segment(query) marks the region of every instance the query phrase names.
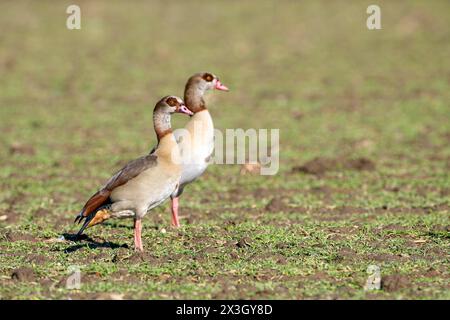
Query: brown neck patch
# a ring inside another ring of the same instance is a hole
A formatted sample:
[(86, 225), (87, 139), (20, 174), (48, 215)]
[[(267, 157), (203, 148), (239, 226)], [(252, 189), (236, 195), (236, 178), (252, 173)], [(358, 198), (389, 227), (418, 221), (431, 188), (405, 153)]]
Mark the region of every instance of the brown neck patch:
[(159, 141), (165, 136), (172, 133), (172, 129), (171, 128), (164, 130), (160, 130), (157, 128), (155, 128), (155, 130), (157, 137), (158, 141)]
[(189, 99), (186, 99), (185, 101), (187, 108), (193, 112), (194, 113), (196, 113), (207, 109), (204, 101), (203, 98), (200, 98), (200, 101), (193, 100), (189, 101)]
[(201, 80), (197, 78), (190, 78), (186, 84), (185, 89), (184, 96), (184, 100), (187, 107), (190, 110), (194, 113), (196, 113), (207, 109), (205, 102), (203, 98), (204, 92), (199, 88), (198, 83)]
[(153, 118), (154, 127), (158, 140), (158, 141), (168, 134), (172, 133), (171, 124), (170, 122), (171, 118), (170, 114), (166, 112), (159, 107), (158, 107), (154, 109)]

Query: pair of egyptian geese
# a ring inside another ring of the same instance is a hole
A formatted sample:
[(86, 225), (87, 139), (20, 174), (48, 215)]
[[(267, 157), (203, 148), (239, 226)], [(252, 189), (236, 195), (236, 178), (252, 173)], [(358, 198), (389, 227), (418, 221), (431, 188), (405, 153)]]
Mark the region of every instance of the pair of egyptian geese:
[[(89, 199), (74, 221), (79, 223), (85, 220), (78, 234), (79, 237), (86, 228), (101, 223), (110, 218), (134, 218), (134, 243), (136, 251), (144, 251), (141, 237), (142, 219), (148, 211), (163, 203), (167, 199), (171, 197), (172, 225), (176, 227), (180, 226), (178, 214), (178, 199), (186, 185), (192, 182), (204, 172), (214, 148), (214, 129), (212, 119), (206, 107), (203, 97), (206, 91), (213, 89), (229, 91), (213, 73), (204, 72), (195, 74), (189, 78), (185, 87), (184, 100), (176, 96), (167, 96), (161, 99), (156, 105), (153, 112), (153, 121), (158, 143), (156, 147), (149, 154), (131, 161), (109, 179), (105, 185)], [(177, 139), (172, 131), (170, 122), (171, 114), (176, 112), (187, 114), (191, 117), (185, 128), (190, 135), (189, 139)], [(188, 155), (189, 159), (180, 160), (181, 154)], [(202, 129), (194, 131), (194, 127)]]

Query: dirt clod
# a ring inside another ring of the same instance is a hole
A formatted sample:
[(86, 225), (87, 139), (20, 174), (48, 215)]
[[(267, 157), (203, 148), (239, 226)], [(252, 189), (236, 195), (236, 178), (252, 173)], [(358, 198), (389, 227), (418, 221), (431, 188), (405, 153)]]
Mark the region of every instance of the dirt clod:
[(245, 238), (240, 239), (236, 244), (237, 247), (242, 248), (250, 247), (251, 246), (250, 241), (251, 240), (247, 237), (243, 237)]
[(240, 175), (253, 174), (259, 174), (261, 169), (261, 165), (258, 163), (246, 163), (242, 165), (240, 171)]
[(29, 234), (21, 233), (17, 233), (9, 231), (5, 234), (5, 238), (9, 241), (11, 242), (20, 241), (24, 241), (35, 242), (37, 241), (36, 238)]
[(350, 170), (362, 171), (364, 170), (371, 171), (375, 170), (375, 163), (371, 160), (363, 157), (354, 159), (348, 158), (337, 158), (337, 159), (322, 157), (317, 157), (307, 162), (302, 165), (293, 167), (292, 170), (293, 173), (303, 173), (317, 175), (322, 175), (329, 171), (337, 171), (345, 169)]
[(382, 289), (389, 292), (397, 291), (404, 288), (408, 287), (410, 284), (410, 282), (408, 278), (404, 276), (400, 275), (390, 275), (382, 278)]
[(322, 158), (318, 157), (303, 164), (304, 165), (297, 166), (292, 169), (292, 172), (299, 172), (308, 174), (319, 175), (323, 174), (328, 171), (331, 170), (335, 169), (336, 165), (336, 160), (327, 158)]
[(365, 158), (358, 158), (356, 159), (351, 159), (347, 161), (345, 166), (348, 170), (349, 169), (360, 171), (367, 170), (367, 171), (371, 171), (375, 170), (375, 164), (372, 160)]
[(26, 145), (21, 143), (14, 143), (10, 145), (9, 151), (11, 155), (17, 154), (24, 155), (35, 155), (35, 149), (34, 147), (30, 145)]
[(146, 261), (145, 252), (134, 252), (130, 257), (129, 255), (128, 261), (132, 263), (139, 263), (144, 262)]
[(23, 281), (30, 282), (35, 281), (36, 277), (34, 270), (28, 267), (21, 267), (14, 270), (13, 271), (11, 275), (11, 279), (18, 281)]
[(266, 210), (270, 212), (278, 212), (283, 211), (286, 207), (286, 206), (280, 197), (276, 197), (272, 199), (271, 199), (267, 205), (265, 207)]
[(41, 264), (45, 263), (48, 259), (44, 256), (39, 254), (30, 254), (27, 258), (27, 262), (37, 264)]

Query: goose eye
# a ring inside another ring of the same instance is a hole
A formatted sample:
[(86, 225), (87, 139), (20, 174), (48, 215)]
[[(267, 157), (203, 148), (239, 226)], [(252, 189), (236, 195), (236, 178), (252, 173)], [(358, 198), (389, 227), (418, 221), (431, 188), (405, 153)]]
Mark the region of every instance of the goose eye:
[(214, 79), (213, 75), (209, 74), (210, 73), (205, 73), (203, 77), (204, 80), (210, 82)]
[(171, 97), (167, 99), (166, 102), (168, 105), (173, 107), (177, 105), (177, 100), (175, 98)]

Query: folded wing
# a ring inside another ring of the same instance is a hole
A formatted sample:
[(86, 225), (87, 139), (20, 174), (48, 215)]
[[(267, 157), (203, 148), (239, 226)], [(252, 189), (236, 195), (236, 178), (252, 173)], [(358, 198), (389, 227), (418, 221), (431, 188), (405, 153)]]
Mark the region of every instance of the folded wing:
[(130, 162), (126, 165), (118, 172), (114, 176), (110, 178), (106, 184), (87, 201), (82, 210), (74, 221), (80, 223), (84, 219), (95, 214), (96, 210), (110, 201), (110, 195), (114, 189), (125, 184), (132, 179), (136, 177), (141, 173), (157, 164), (157, 156), (154, 154), (150, 154), (134, 160)]

